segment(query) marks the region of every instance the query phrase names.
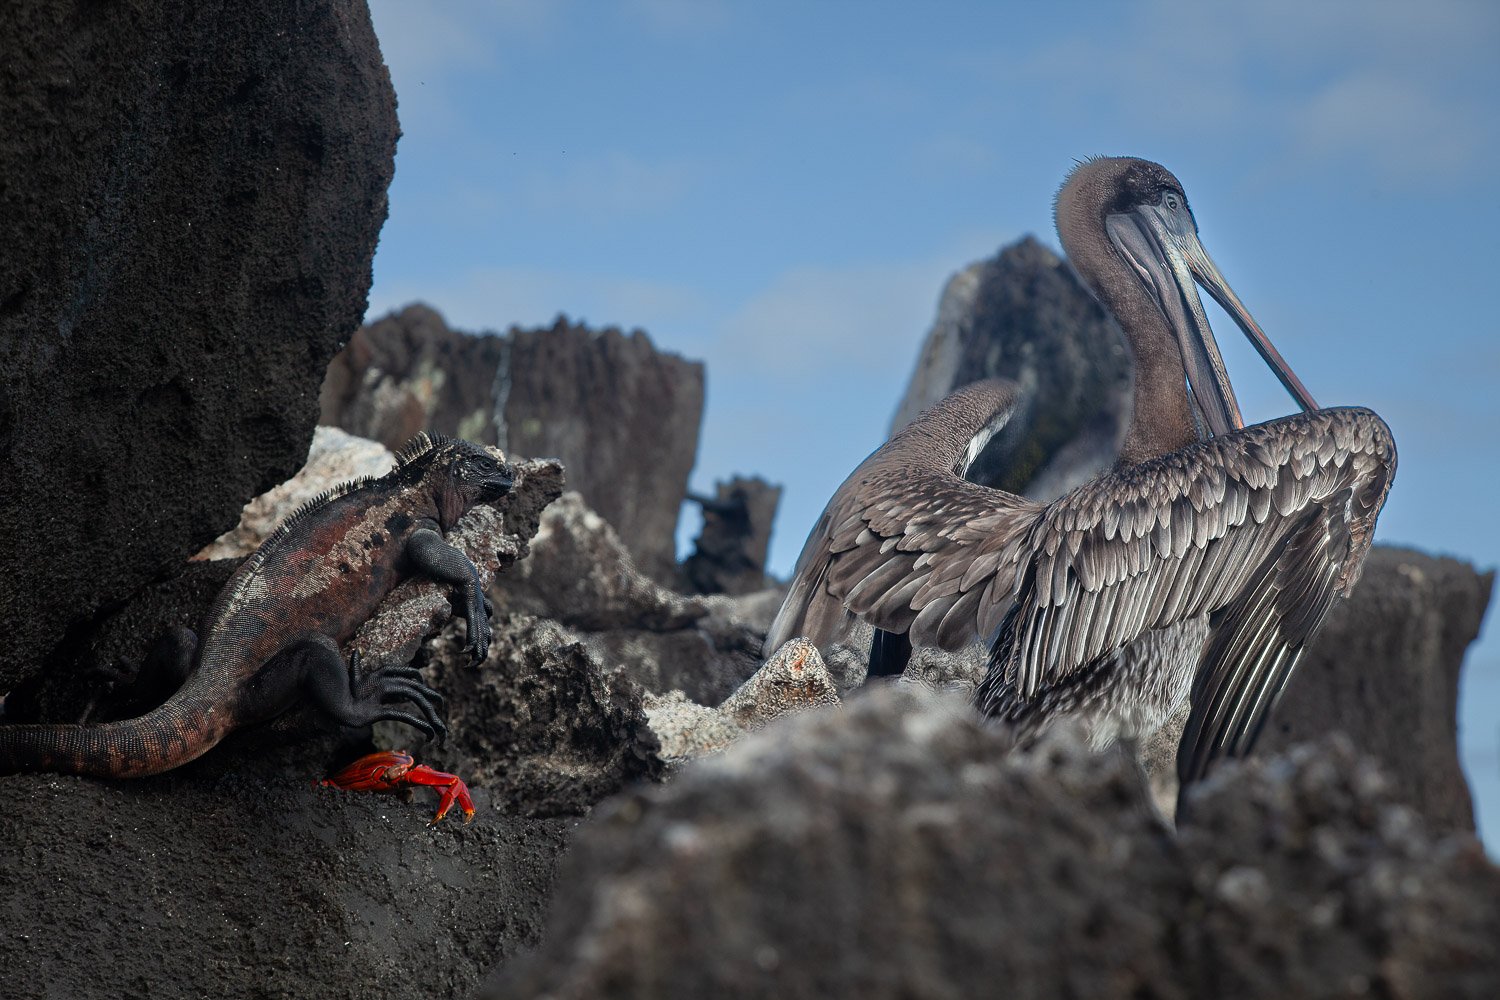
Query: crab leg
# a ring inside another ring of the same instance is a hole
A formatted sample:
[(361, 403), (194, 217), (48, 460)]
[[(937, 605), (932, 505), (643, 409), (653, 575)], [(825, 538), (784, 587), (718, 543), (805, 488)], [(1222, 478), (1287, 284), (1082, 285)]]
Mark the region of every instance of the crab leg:
[(411, 754), (405, 751), (383, 751), (361, 757), (320, 783), (325, 786), (354, 791), (392, 791), (408, 785), (425, 785), (443, 789), (437, 813), (428, 825), (436, 824), (444, 818), (454, 803), (458, 804), (465, 817), (465, 823), (472, 821), (475, 809), (466, 784), (457, 776), (415, 763)]

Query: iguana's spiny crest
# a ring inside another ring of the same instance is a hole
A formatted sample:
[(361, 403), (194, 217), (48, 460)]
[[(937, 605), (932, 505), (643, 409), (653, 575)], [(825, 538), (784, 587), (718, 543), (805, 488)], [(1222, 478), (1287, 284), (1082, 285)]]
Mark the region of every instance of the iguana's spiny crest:
[(498, 448), (488, 448), (471, 442), (434, 433), (422, 432), (408, 442), (398, 454), (394, 472), (403, 483), (425, 486), (434, 499), (444, 531), (449, 529), (465, 511), (477, 504), (491, 502), (505, 495), (513, 484), (513, 471)]

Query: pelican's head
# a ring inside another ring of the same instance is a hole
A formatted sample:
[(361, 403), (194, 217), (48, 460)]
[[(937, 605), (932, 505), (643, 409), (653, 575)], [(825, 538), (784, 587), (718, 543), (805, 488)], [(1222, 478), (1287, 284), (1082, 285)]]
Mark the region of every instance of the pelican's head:
[(1241, 328), (1303, 410), (1318, 409), (1317, 404), (1240, 301), (1200, 243), (1196, 223), (1180, 181), (1162, 165), (1138, 158), (1100, 158), (1084, 161), (1070, 174), (1058, 194), (1055, 211), (1058, 233), (1071, 262), (1098, 295), (1117, 281), (1137, 281), (1164, 316), (1179, 345), (1190, 394), (1206, 428), (1217, 436), (1244, 424), (1221, 356), (1196, 289), (1201, 284)]

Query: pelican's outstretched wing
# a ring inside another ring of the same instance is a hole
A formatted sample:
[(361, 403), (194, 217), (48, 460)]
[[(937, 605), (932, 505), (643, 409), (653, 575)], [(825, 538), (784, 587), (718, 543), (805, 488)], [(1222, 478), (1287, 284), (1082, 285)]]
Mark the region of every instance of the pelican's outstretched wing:
[(994, 633), (990, 673), (975, 695), (980, 709), (993, 710), (1007, 692), (1026, 700), (1146, 632), (1207, 614), (1213, 626), (1196, 681), (1183, 772), (1195, 777), (1215, 755), (1247, 751), (1302, 650), (1337, 596), (1347, 593), (1357, 578), (1396, 464), (1389, 430), (1374, 412), (1359, 408), (1317, 410), (1235, 431), (1099, 478), (1045, 506), (964, 481), (955, 472), (975, 431), (1011, 412), (1016, 392), (1010, 383), (979, 383), (936, 404), (862, 464), (833, 497), (804, 548), (793, 587), (768, 637), (769, 649), (798, 634), (822, 644), (853, 614), (888, 632), (908, 631), (913, 644), (953, 648)]
[(1337, 596), (1347, 595), (1359, 574), (1396, 465), (1395, 447), (1383, 420), (1365, 408), (1340, 408), (1303, 413), (1243, 429), (1110, 474), (1062, 497), (1036, 522), (1027, 541), (1028, 557), (1017, 569), (1013, 599), (992, 647), (990, 673), (975, 695), (980, 708), (992, 708), (1009, 689), (1024, 700), (1147, 631), (1207, 614), (1212, 625), (1196, 677), (1180, 768), (1184, 779), (1196, 778), (1216, 756), (1247, 752), (1297, 661)]

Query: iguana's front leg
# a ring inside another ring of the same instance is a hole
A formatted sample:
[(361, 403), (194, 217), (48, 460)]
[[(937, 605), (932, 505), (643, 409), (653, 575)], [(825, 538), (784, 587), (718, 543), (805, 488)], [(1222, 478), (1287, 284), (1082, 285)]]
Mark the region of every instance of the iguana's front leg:
[(413, 567), (429, 577), (461, 588), (463, 596), (461, 615), (467, 620), (468, 637), (465, 647), (474, 663), (485, 660), (492, 636), (489, 620), (492, 607), (482, 588), (478, 569), (463, 552), (448, 544), (436, 529), (424, 527), (414, 531), (409, 538), (405, 552)]

